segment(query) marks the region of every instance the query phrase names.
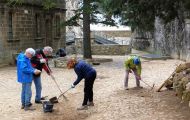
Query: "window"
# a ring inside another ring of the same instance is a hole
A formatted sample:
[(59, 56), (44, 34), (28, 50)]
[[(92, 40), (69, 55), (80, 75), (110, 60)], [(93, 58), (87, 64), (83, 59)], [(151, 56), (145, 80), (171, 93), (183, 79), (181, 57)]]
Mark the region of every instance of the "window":
[(60, 25), (60, 16), (56, 16), (55, 22), (56, 26), (55, 24), (56, 29), (55, 27), (55, 31), (56, 35), (55, 33), (56, 37), (60, 37), (61, 35), (60, 31), (61, 33)]
[(9, 12), (8, 19), (8, 38), (9, 40), (13, 40), (13, 13), (11, 12)]
[(35, 26), (36, 32), (35, 30), (36, 37), (40, 37), (41, 33), (40, 26), (40, 16), (41, 15), (37, 14), (35, 16)]

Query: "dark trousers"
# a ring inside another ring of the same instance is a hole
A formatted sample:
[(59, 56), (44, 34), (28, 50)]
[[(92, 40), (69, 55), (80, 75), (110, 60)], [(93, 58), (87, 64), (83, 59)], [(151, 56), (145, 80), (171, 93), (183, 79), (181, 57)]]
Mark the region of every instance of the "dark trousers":
[(82, 106), (83, 104), (83, 106), (88, 104), (87, 103), (89, 100), (89, 102), (93, 102), (93, 86), (96, 76), (96, 71), (92, 71), (90, 72), (89, 73), (86, 79), (85, 79), (84, 94), (84, 98)]

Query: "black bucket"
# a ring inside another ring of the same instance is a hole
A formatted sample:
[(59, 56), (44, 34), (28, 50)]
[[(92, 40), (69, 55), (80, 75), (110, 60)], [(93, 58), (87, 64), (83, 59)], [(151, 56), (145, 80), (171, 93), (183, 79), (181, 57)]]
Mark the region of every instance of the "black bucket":
[(53, 104), (49, 101), (44, 101), (43, 104), (43, 111), (46, 112), (52, 112), (53, 110)]

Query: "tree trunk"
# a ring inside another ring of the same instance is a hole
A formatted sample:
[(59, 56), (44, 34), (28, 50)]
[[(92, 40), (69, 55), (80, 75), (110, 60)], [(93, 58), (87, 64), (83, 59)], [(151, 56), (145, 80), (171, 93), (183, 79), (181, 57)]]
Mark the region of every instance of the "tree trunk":
[(90, 59), (92, 58), (91, 51), (91, 47), (90, 32), (90, 14), (89, 10), (90, 4), (90, 0), (83, 0), (84, 9), (83, 10), (83, 58), (86, 59)]

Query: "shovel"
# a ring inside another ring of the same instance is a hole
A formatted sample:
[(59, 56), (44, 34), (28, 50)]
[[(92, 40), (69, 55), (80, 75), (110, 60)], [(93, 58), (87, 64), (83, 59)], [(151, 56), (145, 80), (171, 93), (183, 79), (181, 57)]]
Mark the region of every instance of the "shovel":
[(68, 89), (64, 92), (59, 95), (58, 98), (56, 96), (49, 99), (50, 102), (53, 103), (58, 103), (59, 98), (62, 96), (64, 96), (67, 101), (68, 99), (63, 95), (71, 89), (73, 88), (70, 88)]
[(70, 87), (70, 88), (66, 90), (66, 91), (59, 95), (58, 100), (61, 96), (65, 96), (63, 95), (68, 92), (68, 91), (72, 89), (72, 87)]
[[(147, 83), (141, 79), (140, 81), (141, 81), (149, 87), (150, 87), (150, 91), (151, 90), (154, 88), (155, 84), (152, 85), (152, 86)], [(132, 70), (132, 74), (135, 76), (134, 72)]]
[(147, 83), (141, 79), (140, 81), (141, 81), (145, 84), (151, 88), (151, 90), (154, 88), (155, 84), (154, 84), (151, 86)]
[[(63, 93), (55, 79), (55, 77), (50, 73), (51, 78), (53, 79), (57, 87), (61, 93), (62, 94), (63, 94)], [(67, 100), (66, 96), (62, 95), (63, 97), (63, 98)]]
[[(50, 75), (52, 79), (55, 83), (57, 87), (61, 93), (62, 94), (63, 93), (58, 84), (54, 76), (53, 76), (49, 67), (47, 64), (48, 63), (44, 63), (50, 73)], [(66, 96), (62, 95), (64, 99), (66, 99), (67, 100)], [(55, 99), (57, 97), (52, 97)], [(43, 58), (42, 54), (41, 57), (42, 58)]]

